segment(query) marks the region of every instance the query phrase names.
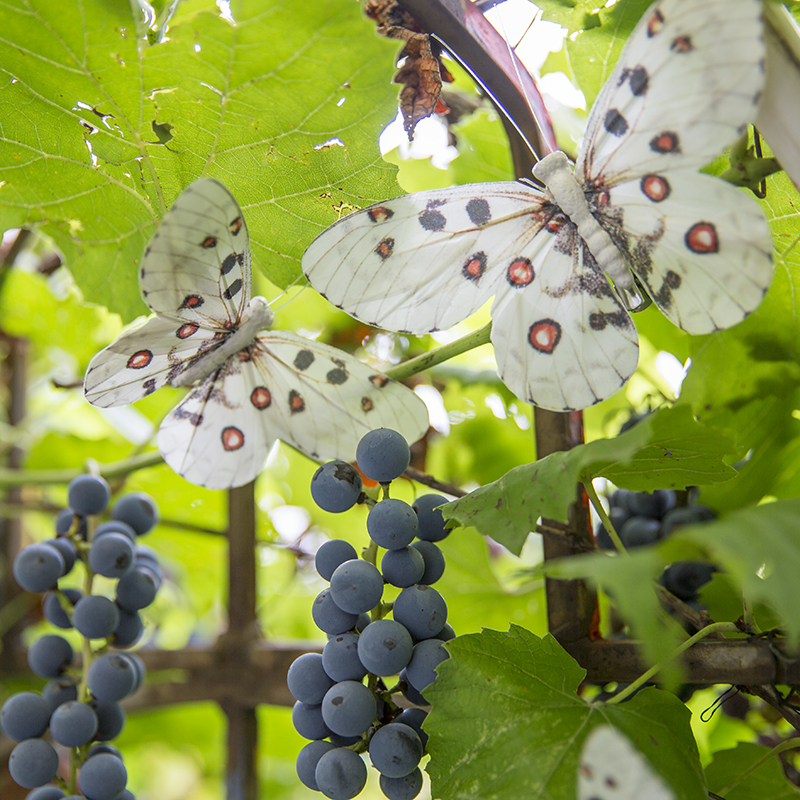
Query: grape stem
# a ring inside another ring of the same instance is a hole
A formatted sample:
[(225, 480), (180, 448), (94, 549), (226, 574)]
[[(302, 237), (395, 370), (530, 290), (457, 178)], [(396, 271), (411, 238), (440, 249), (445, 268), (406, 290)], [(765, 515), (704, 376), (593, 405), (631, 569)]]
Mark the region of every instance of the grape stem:
[(406, 361), (393, 368), (386, 370), (385, 374), (394, 379), (400, 381), (463, 353), (481, 346), (490, 342), (491, 322), (483, 327), (455, 341)]
[(720, 622), (710, 624), (680, 644), (666, 660), (658, 663), (649, 669), (628, 686), (606, 702), (607, 706), (618, 704), (632, 695), (660, 671), (665, 664), (673, 660), (696, 643), (712, 634), (720, 632), (741, 633), (733, 622)]
[(592, 479), (589, 477), (581, 481), (594, 508), (597, 513), (616, 548), (619, 552), (627, 555), (627, 551), (603, 506), (597, 493), (593, 486)]

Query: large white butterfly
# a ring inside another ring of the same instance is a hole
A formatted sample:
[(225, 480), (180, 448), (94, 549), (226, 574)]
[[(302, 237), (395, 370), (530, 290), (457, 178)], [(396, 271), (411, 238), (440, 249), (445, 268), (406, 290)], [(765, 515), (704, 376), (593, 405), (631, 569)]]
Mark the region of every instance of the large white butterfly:
[(696, 171), (744, 132), (755, 116), (765, 73), (760, 0), (662, 0), (653, 4), (633, 31), (614, 70), (593, 106), (573, 173), (563, 152), (552, 153), (537, 164), (533, 174), (548, 186), (545, 192), (519, 182), (485, 183), (417, 193), (369, 207), (341, 219), (316, 238), (303, 257), (303, 270), (312, 285), (334, 304), (361, 320), (387, 329), (419, 334), (451, 326), (469, 316), (494, 294), (491, 335), (500, 377), (519, 397), (546, 409), (569, 410), (588, 407), (616, 393), (636, 369), (639, 341), (630, 313), (643, 301), (630, 271), (670, 321), (691, 334), (709, 333), (738, 323), (762, 301), (773, 272), (771, 235), (758, 203), (740, 189)]
[(611, 725), (596, 727), (587, 738), (581, 753), (577, 784), (577, 800), (676, 800), (676, 795), (664, 782), (641, 753), (637, 750), (626, 736)]
[(168, 384), (176, 388), (199, 382), (162, 423), (156, 440), (165, 462), (190, 482), (216, 489), (242, 485), (253, 479), (262, 468), (270, 446), (277, 437), (315, 459), (354, 459), (358, 440), (371, 429), (389, 426), (413, 443), (429, 428), (426, 406), (411, 390), (335, 348), (281, 330), (256, 335), (272, 323), (273, 315), (264, 297), (250, 298), (251, 258), (248, 232), (239, 204), (223, 185), (212, 179), (200, 179), (191, 184), (174, 203), (144, 252), (138, 277), (142, 295), (155, 316), (121, 336), (92, 359), (84, 380), (85, 395), (92, 404), (103, 407), (129, 404)]

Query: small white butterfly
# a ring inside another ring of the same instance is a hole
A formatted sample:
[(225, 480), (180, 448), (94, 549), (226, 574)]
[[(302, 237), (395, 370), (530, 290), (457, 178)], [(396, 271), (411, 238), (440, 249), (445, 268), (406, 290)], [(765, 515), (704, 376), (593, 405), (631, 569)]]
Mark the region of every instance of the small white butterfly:
[(85, 375), (84, 392), (90, 403), (103, 407), (129, 404), (168, 384), (176, 388), (200, 382), (163, 421), (156, 440), (164, 461), (190, 482), (216, 489), (244, 485), (259, 473), (276, 437), (315, 459), (354, 459), (358, 440), (371, 429), (387, 426), (401, 433), (410, 443), (420, 438), (429, 427), (426, 405), (411, 390), (339, 350), (287, 332), (257, 333), (273, 322), (273, 315), (264, 297), (250, 298), (251, 254), (247, 227), (237, 202), (220, 182), (203, 178), (190, 185), (173, 204), (143, 254), (139, 276), (141, 293), (155, 315), (139, 327), (127, 332), (93, 358)]
[(637, 750), (626, 736), (611, 725), (596, 727), (587, 738), (581, 753), (577, 784), (577, 800), (676, 800), (676, 796), (655, 771), (642, 753)]
[(548, 186), (545, 192), (518, 182), (485, 183), (417, 193), (372, 206), (335, 222), (312, 243), (303, 257), (303, 271), (313, 286), (335, 305), (362, 320), (387, 329), (419, 334), (451, 326), (467, 317), (494, 295), (492, 337), (500, 377), (519, 397), (544, 408), (563, 411), (588, 407), (616, 393), (636, 369), (639, 341), (630, 313), (642, 303), (634, 277), (671, 322), (694, 335), (734, 326), (760, 304), (773, 274), (771, 235), (757, 201), (723, 181), (696, 171), (742, 134), (755, 116), (765, 74), (760, 0), (662, 0), (652, 5), (634, 30), (592, 109), (573, 173), (563, 152), (552, 153), (536, 165), (533, 174)]

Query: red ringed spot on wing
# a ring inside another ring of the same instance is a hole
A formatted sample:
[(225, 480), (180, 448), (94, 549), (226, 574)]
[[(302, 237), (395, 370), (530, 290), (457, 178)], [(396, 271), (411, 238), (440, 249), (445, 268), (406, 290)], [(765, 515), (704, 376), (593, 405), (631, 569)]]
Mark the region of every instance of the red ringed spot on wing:
[(666, 199), (671, 193), (671, 188), (669, 183), (666, 178), (656, 175), (646, 175), (641, 179), (640, 186), (643, 193), (647, 198), (654, 202), (660, 202)]
[(204, 299), (197, 295), (187, 295), (183, 300), (178, 309), (193, 309), (198, 308), (203, 305)]
[(551, 319), (547, 318), (538, 321), (532, 324), (529, 329), (528, 340), (530, 345), (539, 352), (547, 354), (551, 354), (557, 346), (561, 337), (561, 327), (559, 323)]
[(256, 387), (250, 395), (250, 400), (253, 406), (261, 410), (268, 408), (271, 404), (271, 394), (266, 387)]
[(604, 120), (604, 127), (607, 132), (616, 136), (622, 136), (628, 129), (628, 123), (622, 114), (617, 109), (609, 109), (606, 113)]
[(466, 208), (467, 213), (472, 223), (477, 226), (481, 226), (487, 224), (491, 219), (491, 213), (488, 201), (484, 198), (473, 198), (468, 201)]
[(226, 426), (221, 433), (221, 437), (223, 448), (227, 451), (235, 451), (243, 447), (245, 440), (244, 433), (239, 429), (233, 426)]
[(148, 366), (151, 362), (153, 358), (153, 353), (149, 350), (142, 350), (133, 354), (128, 360), (126, 366), (131, 369), (141, 369)]
[(374, 403), (370, 398), (366, 396), (361, 398), (361, 408), (364, 413), (368, 412), (374, 409)]
[(390, 382), (390, 378), (384, 375), (377, 374), (369, 377), (370, 383), (377, 388), (382, 388)]
[(654, 152), (665, 153), (681, 152), (680, 149), (679, 138), (675, 132), (665, 131), (654, 137), (650, 142), (650, 147)]
[(243, 225), (243, 221), (240, 215), (230, 223), (229, 228), (230, 232), (235, 236), (239, 233)]
[(475, 283), (477, 283), (486, 271), (487, 265), (487, 259), (486, 255), (483, 251), (479, 251), (471, 256), (462, 267), (462, 273), (465, 278)]
[(217, 245), (218, 239), (217, 237), (209, 235), (202, 241), (201, 246), (206, 249), (214, 248)]
[(367, 213), (368, 218), (374, 223), (381, 223), (386, 221), (392, 217), (395, 213), (390, 209), (383, 206), (378, 206), (368, 210)]
[(429, 207), (418, 214), (418, 219), (421, 226), (425, 230), (433, 232), (443, 230), (446, 224), (446, 218), (442, 213), (434, 208)]
[(228, 300), (235, 296), (235, 295), (239, 293), (242, 287), (242, 280), (238, 278), (229, 285), (223, 293), (223, 298)]
[(385, 260), (391, 256), (394, 250), (395, 240), (389, 236), (380, 241), (378, 245), (375, 249), (375, 253), (382, 259)]
[(647, 28), (647, 33), (648, 37), (652, 37), (661, 31), (664, 25), (664, 16), (660, 10), (656, 10), (648, 21)]
[(305, 403), (299, 392), (293, 389), (289, 393), (289, 407), (292, 414), (301, 412), (305, 410)]
[(714, 253), (719, 252), (719, 242), (716, 229), (712, 223), (702, 221), (693, 225), (687, 232), (685, 236), (685, 242), (688, 249), (697, 254)]
[(186, 339), (196, 333), (199, 328), (198, 324), (191, 323), (187, 323), (182, 326), (177, 330), (176, 335), (180, 339)]
[(673, 51), (679, 53), (687, 53), (694, 49), (690, 36), (679, 36), (671, 43), (670, 48)]
[(534, 270), (530, 260), (522, 257), (518, 257), (513, 260), (507, 269), (506, 277), (509, 284), (515, 288), (522, 288), (529, 285), (535, 278)]

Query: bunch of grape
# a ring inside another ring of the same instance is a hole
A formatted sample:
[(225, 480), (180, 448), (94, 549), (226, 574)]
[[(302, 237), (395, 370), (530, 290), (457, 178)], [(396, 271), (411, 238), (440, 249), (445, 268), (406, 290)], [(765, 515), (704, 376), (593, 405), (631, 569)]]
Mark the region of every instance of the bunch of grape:
[[(626, 548), (634, 548), (653, 543), (666, 537), (681, 526), (706, 522), (716, 518), (716, 514), (708, 507), (700, 504), (692, 504), (680, 507), (676, 506), (677, 496), (674, 490), (657, 490), (651, 493), (617, 490), (609, 496), (609, 518)], [(696, 604), (699, 596), (699, 589), (710, 581), (716, 569), (714, 565), (697, 561), (680, 561), (667, 566), (659, 581), (673, 594), (687, 603)], [(614, 549), (614, 545), (604, 526), (601, 522), (595, 532), (598, 545), (601, 549)]]
[[(9, 758), (9, 772), (21, 787), (33, 789), (27, 800), (57, 800), (67, 795), (60, 786), (50, 784), (56, 777), (60, 757), (51, 743), (43, 738), (48, 731), (53, 742), (72, 750), (72, 766), (79, 769), (76, 787), (61, 781), (71, 800), (81, 796), (90, 800), (132, 800), (133, 796), (126, 788), (127, 773), (118, 750), (105, 743), (120, 734), (126, 718), (118, 702), (138, 689), (144, 680), (144, 665), (139, 657), (130, 653), (107, 652), (107, 648), (128, 648), (140, 638), (143, 627), (139, 611), (153, 602), (164, 576), (152, 550), (138, 545), (138, 537), (150, 531), (158, 520), (158, 508), (149, 496), (139, 493), (125, 494), (112, 505), (110, 521), (96, 524), (110, 502), (110, 488), (104, 479), (83, 474), (68, 484), (68, 507), (57, 516), (56, 538), (22, 548), (13, 564), (13, 575), (22, 588), (31, 592), (44, 592), (43, 617), (59, 629), (74, 629), (82, 636), (84, 660), (80, 674), (71, 671), (74, 654), (72, 645), (61, 635), (47, 634), (36, 640), (28, 649), (28, 663), (35, 675), (50, 679), (40, 693), (24, 691), (10, 696), (0, 709), (0, 728), (17, 743)], [(115, 600), (92, 592), (94, 574), (117, 579)], [(71, 573), (78, 560), (84, 564), (84, 590), (63, 587), (59, 581)]]
[[(316, 625), (330, 637), (321, 655), (309, 653), (299, 657), (290, 667), (286, 681), (296, 701), (292, 715), (296, 731), (312, 741), (299, 752), (297, 773), (303, 784), (333, 800), (349, 800), (359, 794), (367, 781), (367, 768), (360, 754), (368, 751), (372, 765), (380, 772), (380, 787), (388, 800), (414, 800), (423, 785), (419, 765), (429, 737), (421, 728), (427, 712), (415, 706), (428, 704), (422, 693), (436, 678), (435, 668), (448, 656), (441, 644), (456, 635), (448, 624), (445, 599), (432, 586), (444, 573), (445, 559), (436, 543), (448, 535), (439, 507), (448, 499), (432, 494), (419, 497), (413, 505), (388, 497), (390, 482), (404, 472), (411, 460), (408, 445), (400, 434), (385, 428), (368, 433), (357, 446), (357, 461), (363, 474), (381, 484), (383, 499), (373, 502), (362, 493), (362, 477), (348, 462), (330, 461), (319, 468), (311, 481), (312, 498), (324, 510), (341, 513), (361, 501), (371, 505), (366, 524), (371, 542), (360, 559), (352, 545), (342, 540), (329, 540), (318, 549), (315, 562), (318, 573), (331, 584), (316, 597), (311, 611)], [(401, 590), (392, 604), (384, 599), (386, 584)], [(406, 709), (393, 702), (401, 692)], [(379, 547), (385, 550), (377, 568)]]

